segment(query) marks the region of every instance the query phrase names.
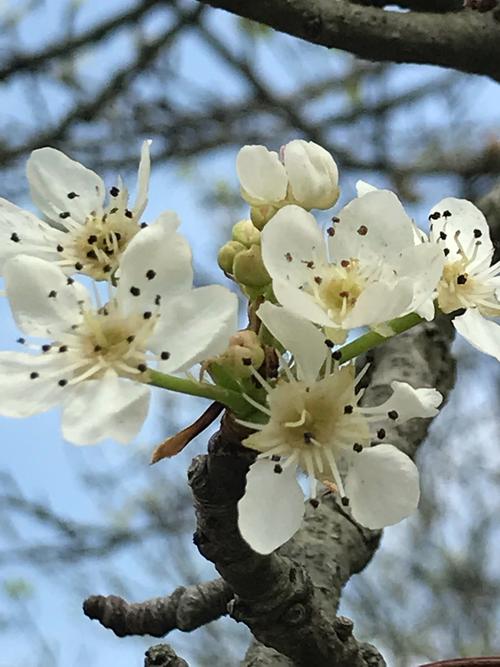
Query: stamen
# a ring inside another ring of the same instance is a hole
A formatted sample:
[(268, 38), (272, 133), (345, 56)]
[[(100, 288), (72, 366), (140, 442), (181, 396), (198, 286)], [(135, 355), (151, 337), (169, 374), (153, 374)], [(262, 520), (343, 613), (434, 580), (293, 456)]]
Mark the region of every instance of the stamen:
[(270, 417), (271, 415), (271, 410), (268, 408), (262, 405), (252, 398), (252, 397), (245, 393), (242, 394), (242, 395), (248, 403), (263, 413)]
[(251, 372), (252, 374), (258, 381), (265, 390), (268, 393), (272, 391), (272, 387), (254, 367), (252, 367)]
[(299, 427), (305, 424), (308, 414), (306, 410), (307, 409), (303, 409), (301, 413), (301, 417), (296, 421), (294, 422), (286, 422), (285, 421), (284, 426), (291, 428)]

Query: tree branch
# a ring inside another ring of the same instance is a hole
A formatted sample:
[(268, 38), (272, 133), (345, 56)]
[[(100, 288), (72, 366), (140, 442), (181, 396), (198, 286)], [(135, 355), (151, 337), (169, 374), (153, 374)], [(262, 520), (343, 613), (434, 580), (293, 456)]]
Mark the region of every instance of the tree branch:
[(118, 637), (134, 635), (150, 635), (156, 637), (162, 637), (175, 629), (188, 632), (217, 619), (227, 614), (227, 605), (234, 595), (228, 584), (221, 579), (216, 580), (193, 586), (176, 588), (170, 596), (156, 598), (140, 603), (129, 603), (119, 596), (92, 596), (86, 599), (83, 605), (84, 612), (89, 618), (97, 620), (105, 627), (112, 630)]
[(183, 659), (178, 657), (174, 650), (167, 644), (159, 644), (148, 649), (145, 654), (144, 667), (189, 667), (188, 663)]
[(483, 14), (469, 11), (443, 14), (386, 11), (380, 8), (359, 6), (346, 0), (273, 0), (252, 0), (201, 0), (207, 4), (268, 25), (278, 30), (316, 44), (344, 50), (369, 60), (440, 65), (470, 73), (485, 74), (500, 82), (500, 24), (494, 11)]

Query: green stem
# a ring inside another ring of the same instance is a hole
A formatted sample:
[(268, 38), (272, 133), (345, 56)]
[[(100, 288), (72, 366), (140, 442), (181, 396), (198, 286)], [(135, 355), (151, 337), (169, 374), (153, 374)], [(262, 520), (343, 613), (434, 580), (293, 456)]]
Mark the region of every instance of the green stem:
[[(392, 337), (392, 336), (384, 336), (373, 331), (369, 331), (352, 342), (345, 345), (335, 353), (335, 359), (337, 359), (342, 363), (350, 360), (382, 344)], [(415, 313), (411, 313), (407, 315), (387, 322), (387, 325), (394, 331), (394, 335), (399, 334), (419, 324), (425, 320)]]
[(251, 411), (251, 407), (238, 392), (216, 385), (185, 378), (178, 377), (166, 374), (150, 369), (149, 372), (149, 384), (172, 391), (185, 394), (206, 398), (223, 404), (237, 414), (243, 416)]

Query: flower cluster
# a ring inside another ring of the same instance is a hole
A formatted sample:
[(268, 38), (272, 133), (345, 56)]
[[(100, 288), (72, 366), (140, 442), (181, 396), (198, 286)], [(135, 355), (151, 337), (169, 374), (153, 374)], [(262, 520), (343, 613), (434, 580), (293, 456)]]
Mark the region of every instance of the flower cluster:
[[(22, 418), (61, 405), (63, 437), (76, 444), (91, 444), (110, 438), (126, 443), (137, 435), (147, 415), (151, 385), (222, 402), (241, 426), (252, 430), (242, 444), (256, 452), (238, 508), (240, 534), (258, 553), (269, 553), (289, 539), (300, 526), (304, 511), (303, 475), (311, 504), (316, 507), (322, 494), (334, 494), (340, 508), (365, 527), (376, 529), (399, 522), (417, 507), (419, 496), (418, 470), (409, 457), (387, 441), (385, 424), (435, 416), (443, 399), (437, 389), (393, 381), (391, 396), (382, 405), (366, 405), (360, 383), (368, 368), (356, 369), (355, 357), (392, 336), (441, 313), (451, 317), (456, 330), (474, 346), (500, 360), (500, 335), (494, 318), (500, 315), (500, 264), (492, 264), (493, 246), (485, 217), (470, 201), (445, 198), (429, 212), (429, 235), (417, 228), (394, 193), (358, 181), (356, 197), (332, 216), (324, 229), (310, 211), (331, 209), (339, 197), (338, 168), (329, 152), (314, 143), (295, 139), (275, 153), (262, 146), (244, 146), (238, 154), (236, 166), (243, 198), (250, 206), (249, 216), (234, 225), (231, 237), (219, 251), (218, 265), (248, 299), (249, 323), (238, 332), (236, 294), (217, 284), (193, 289), (192, 256), (176, 215), (168, 210), (149, 226), (142, 220), (149, 196), (150, 141), (143, 143), (133, 205), (120, 178), (107, 189), (98, 175), (51, 147), (34, 151), (26, 166), (31, 195), (43, 218), (0, 198), (0, 266), (12, 315), (23, 335), (18, 340), (25, 352), (0, 352), (0, 415)], [(362, 328), (367, 331), (343, 347), (348, 337)], [(200, 363), (198, 380), (189, 370)], [(178, 452), (177, 443), (161, 451)]]

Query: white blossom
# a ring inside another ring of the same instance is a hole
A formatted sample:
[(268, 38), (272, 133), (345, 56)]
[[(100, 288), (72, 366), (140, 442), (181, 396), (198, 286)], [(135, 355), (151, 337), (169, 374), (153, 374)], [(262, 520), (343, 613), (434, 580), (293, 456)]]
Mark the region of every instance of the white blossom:
[(343, 342), (349, 329), (362, 326), (376, 327), (390, 320), (416, 310), (433, 294), (442, 271), (443, 257), (436, 247), (428, 244), (415, 246), (413, 224), (395, 195), (387, 190), (368, 191), (344, 207), (327, 230), (326, 242), (321, 229), (311, 214), (294, 205), (281, 208), (262, 230), (262, 255), (265, 266), (272, 279), (274, 292), (279, 303), (296, 314), (329, 329), (329, 336), (337, 342)]
[(453, 323), (457, 331), (476, 348), (500, 360), (500, 326), (490, 318), (500, 317), (500, 262), (492, 264), (494, 248), (490, 238), (490, 232), (486, 219), (479, 209), (466, 199), (446, 198), (439, 202), (431, 211), (429, 218), (431, 224), (429, 239), (431, 243), (442, 250), (445, 260), (443, 272), (437, 288), (437, 298), (440, 309), (446, 313), (466, 309), (464, 314), (454, 317)]
[(4, 199), (0, 199), (0, 269), (8, 258), (21, 254), (26, 254), (46, 259), (61, 267), (68, 274), (79, 272), (89, 275), (96, 280), (110, 280), (117, 268), (122, 254), (141, 227), (141, 217), (147, 204), (150, 169), (150, 141), (144, 141), (142, 148), (137, 180), (136, 197), (134, 205), (128, 205), (128, 191), (121, 181), (109, 189), (109, 198), (106, 204), (106, 190), (103, 180), (96, 174), (57, 150), (49, 147), (38, 149), (33, 152), (27, 163), (27, 176), (29, 181), (32, 200), (48, 221), (44, 221)]
[(249, 204), (255, 207), (271, 207), (278, 208), (286, 204), (294, 203), (307, 209), (315, 208), (322, 209), (330, 208), (336, 202), (339, 193), (338, 182), (338, 169), (331, 155), (323, 148), (315, 143), (302, 140), (294, 140), (282, 147), (279, 154), (260, 145), (247, 145), (240, 149), (237, 159), (237, 171), (241, 186), (242, 195)]
[(63, 407), (62, 429), (65, 439), (77, 444), (91, 444), (109, 437), (127, 443), (138, 433), (147, 414), (150, 390), (147, 384), (150, 365), (168, 374), (186, 370), (199, 361), (222, 352), (237, 325), (237, 298), (225, 288), (214, 285), (192, 289), (191, 252), (188, 243), (176, 230), (179, 222), (174, 214), (168, 213), (133, 238), (122, 257), (117, 289), (111, 287), (108, 301), (102, 305), (93, 302), (85, 287), (64, 274), (60, 267), (37, 257), (20, 254), (6, 262), (4, 272), (6, 291), (15, 320), (25, 336), (36, 338), (32, 343), (23, 338), (18, 340), (29, 348), (27, 353), (0, 352), (0, 414), (4, 416), (23, 417), (45, 411), (59, 404)]
[[(427, 388), (415, 389), (405, 382), (392, 382), (393, 393), (386, 402), (375, 407), (359, 405), (363, 392), (355, 389), (361, 378), (355, 376), (353, 363), (332, 369), (330, 352), (325, 355), (324, 337), (311, 323), (293, 316), (281, 308), (265, 303), (257, 312), (265, 325), (293, 355), (296, 365), (292, 371), (286, 364), (283, 369), (285, 375), (273, 386), (260, 379), (267, 392), (267, 402), (259, 408), (266, 423), (240, 422), (257, 430), (244, 440), (244, 445), (259, 452), (256, 462), (249, 469), (245, 494), (238, 504), (240, 533), (253, 549), (260, 553), (269, 553), (289, 539), (300, 526), (304, 510), (303, 495), (297, 480), (297, 472), (305, 472), (309, 481), (309, 496), (316, 505), (318, 481), (337, 494), (342, 505), (350, 507), (353, 518), (366, 527), (376, 529), (396, 523), (406, 517), (417, 507), (419, 496), (418, 471), (411, 459), (392, 445), (385, 442), (384, 421), (399, 424), (415, 417), (434, 417), (442, 400), (441, 394), (434, 389)], [(380, 444), (369, 447), (374, 440)]]

